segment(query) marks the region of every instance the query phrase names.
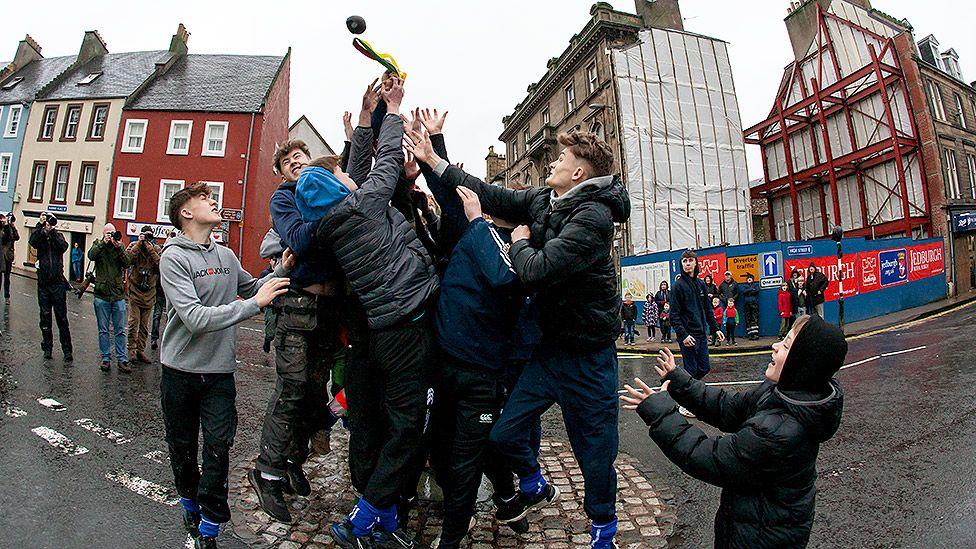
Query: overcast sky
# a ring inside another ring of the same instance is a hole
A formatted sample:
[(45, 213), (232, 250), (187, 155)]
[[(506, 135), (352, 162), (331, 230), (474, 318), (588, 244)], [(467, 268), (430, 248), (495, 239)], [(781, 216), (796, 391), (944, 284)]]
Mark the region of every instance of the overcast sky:
[[(12, 59), (18, 41), (28, 33), (40, 43), (46, 56), (76, 55), (84, 30), (98, 29), (112, 52), (166, 49), (178, 23), (183, 22), (190, 32), (190, 53), (281, 54), (292, 47), (290, 123), (305, 113), (335, 149), (342, 148), (341, 114), (346, 109), (357, 113), (363, 88), (382, 70), (352, 48), (345, 17), (357, 13), (367, 20), (366, 39), (383, 52), (392, 53), (408, 75), (405, 105), (438, 107), (450, 111), (445, 132), (453, 161), (462, 161), (472, 173), (483, 176), (488, 145), (504, 150), (497, 138), (502, 129), (501, 118), (525, 97), (526, 86), (544, 75), (546, 60), (564, 51), (571, 36), (586, 24), (592, 0), (499, 0), (480, 2), (465, 0), (318, 0), (281, 2), (227, 1), (206, 2), (175, 0), (148, 4), (126, 2), (49, 0), (42, 5), (31, 2), (9, 2), (0, 10), (3, 26), (0, 61)], [(767, 115), (784, 66), (793, 59), (784, 24), (788, 0), (681, 0), (685, 29), (729, 41), (734, 79), (744, 128), (762, 120)], [(914, 27), (916, 40), (933, 33), (943, 48), (954, 47), (959, 54), (964, 79), (976, 81), (976, 39), (972, 29), (976, 8), (970, 0), (874, 0), (873, 6), (898, 18), (907, 18)], [(762, 177), (758, 147), (747, 146), (750, 178)], [(634, 13), (633, 0), (610, 2), (617, 9)]]

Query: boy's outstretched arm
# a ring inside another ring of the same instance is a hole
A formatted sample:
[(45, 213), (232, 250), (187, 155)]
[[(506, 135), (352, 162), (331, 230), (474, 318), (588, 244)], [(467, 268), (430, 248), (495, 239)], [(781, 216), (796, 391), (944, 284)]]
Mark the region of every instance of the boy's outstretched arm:
[(379, 136), (376, 163), (357, 192), (361, 193), (363, 209), (374, 216), (384, 213), (395, 191), (404, 162), (404, 155), (402, 147), (403, 135), (403, 122), (399, 115), (399, 109), (403, 94), (403, 83), (394, 77), (388, 87), (381, 90), (389, 111), (384, 117)]
[(513, 241), (509, 254), (520, 279), (527, 284), (545, 284), (561, 281), (587, 268), (601, 258), (609, 254), (606, 243), (612, 241), (613, 231), (613, 223), (607, 212), (597, 208), (588, 208), (578, 212), (565, 224), (558, 236), (545, 242), (542, 248), (535, 248), (531, 246), (528, 239), (519, 239), (519, 228), (513, 234)]
[(370, 172), (372, 160), (372, 147), (373, 135), (371, 125), (372, 113), (376, 108), (380, 98), (380, 89), (377, 85), (377, 79), (369, 85), (363, 95), (362, 106), (358, 119), (358, 126), (353, 130), (347, 164), (349, 175), (358, 185), (362, 186)]

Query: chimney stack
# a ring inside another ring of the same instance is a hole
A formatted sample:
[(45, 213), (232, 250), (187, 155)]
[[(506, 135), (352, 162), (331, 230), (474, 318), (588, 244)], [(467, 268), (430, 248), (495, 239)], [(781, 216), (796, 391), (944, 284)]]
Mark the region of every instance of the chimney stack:
[(13, 62), (18, 70), (32, 61), (43, 58), (40, 45), (27, 34), (24, 40), (20, 41)]
[(83, 64), (97, 56), (104, 55), (108, 53), (107, 45), (100, 35), (97, 30), (90, 30), (85, 32), (79, 53), (75, 63), (79, 65)]
[(684, 30), (683, 23), (678, 0), (635, 0), (636, 10), (642, 21), (644, 27), (665, 29)]
[(188, 51), (188, 39), (190, 34), (182, 23), (180, 23), (176, 33), (172, 36), (171, 43), (169, 47), (169, 52), (179, 55), (186, 55)]

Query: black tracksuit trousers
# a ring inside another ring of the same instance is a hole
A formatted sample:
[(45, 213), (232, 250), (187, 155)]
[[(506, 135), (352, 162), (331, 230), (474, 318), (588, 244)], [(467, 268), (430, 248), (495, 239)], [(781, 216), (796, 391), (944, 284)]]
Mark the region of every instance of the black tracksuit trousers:
[(426, 312), (419, 317), (385, 329), (369, 331), (367, 340), (351, 340), (346, 360), (345, 391), (349, 412), (350, 439), (349, 448), (350, 469), (353, 485), (372, 506), (383, 509), (399, 503), (402, 496), (414, 494), (423, 463), (419, 457), (424, 444), (422, 438), (427, 429), (434, 391), (430, 383), (433, 345), (430, 313)]
[[(237, 425), (236, 392), (234, 373), (194, 374), (163, 366), (161, 374), (161, 402), (169, 454), (177, 491), (180, 496), (197, 501), (205, 517), (219, 523), (230, 521), (230, 510), (227, 502), (228, 488), (229, 450), (233, 443)], [(198, 466), (198, 440), (201, 428), (203, 432), (202, 471)]]

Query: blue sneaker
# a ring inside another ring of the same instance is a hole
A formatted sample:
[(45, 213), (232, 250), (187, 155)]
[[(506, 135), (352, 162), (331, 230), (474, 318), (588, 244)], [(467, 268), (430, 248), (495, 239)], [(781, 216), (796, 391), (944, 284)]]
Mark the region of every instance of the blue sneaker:
[(337, 545), (346, 549), (373, 549), (374, 545), (371, 535), (360, 537), (355, 536), (351, 522), (347, 520), (340, 523), (334, 523), (330, 528), (330, 534)]

